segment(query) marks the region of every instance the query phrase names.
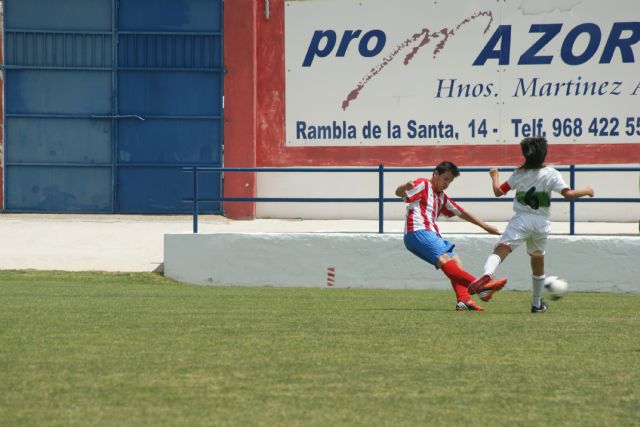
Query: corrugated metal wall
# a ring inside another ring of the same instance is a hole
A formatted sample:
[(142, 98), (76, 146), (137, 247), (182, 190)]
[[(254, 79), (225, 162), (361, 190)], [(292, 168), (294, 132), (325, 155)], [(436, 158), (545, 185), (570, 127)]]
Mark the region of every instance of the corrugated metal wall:
[[(5, 211), (68, 212), (169, 213), (188, 212), (191, 208), (181, 200), (191, 195), (191, 176), (180, 167), (194, 164), (216, 166), (222, 165), (222, 0), (118, 0), (11, 0), (5, 3), (4, 45), (5, 49)], [(203, 174), (199, 183), (202, 197), (217, 197), (221, 190), (220, 174)], [(204, 204), (205, 212), (219, 212), (219, 204)]]

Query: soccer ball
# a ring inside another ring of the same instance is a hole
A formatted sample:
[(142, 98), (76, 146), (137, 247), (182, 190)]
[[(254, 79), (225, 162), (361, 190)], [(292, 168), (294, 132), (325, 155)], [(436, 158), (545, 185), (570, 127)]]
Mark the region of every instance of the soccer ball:
[(561, 279), (556, 276), (550, 276), (545, 279), (544, 286), (545, 289), (549, 294), (552, 300), (557, 300), (563, 297), (567, 293), (568, 289), (568, 284), (565, 280)]

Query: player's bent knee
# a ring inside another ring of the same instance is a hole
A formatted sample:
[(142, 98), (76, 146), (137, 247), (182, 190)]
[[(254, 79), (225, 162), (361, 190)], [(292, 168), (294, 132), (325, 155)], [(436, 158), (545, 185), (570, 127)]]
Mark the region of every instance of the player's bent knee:
[(510, 244), (506, 243), (499, 243), (495, 246), (494, 251), (494, 253), (498, 255), (503, 259), (512, 252), (512, 248)]
[(446, 263), (453, 259), (449, 254), (446, 253), (438, 257), (436, 264), (437, 267), (439, 268)]

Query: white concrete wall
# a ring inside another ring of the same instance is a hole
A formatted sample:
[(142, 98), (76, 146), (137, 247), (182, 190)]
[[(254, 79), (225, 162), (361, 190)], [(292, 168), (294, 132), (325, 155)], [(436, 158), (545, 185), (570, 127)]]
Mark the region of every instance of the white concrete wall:
[[(450, 281), (440, 272), (404, 249), (401, 234), (301, 233), (278, 234), (272, 233), (221, 233), (217, 234), (165, 234), (165, 275), (177, 280), (196, 284), (295, 287), (327, 287), (327, 267), (334, 267), (336, 271), (334, 288), (353, 287), (411, 289), (450, 289)], [(640, 292), (638, 261), (640, 257), (640, 237), (622, 236), (551, 236), (547, 249), (546, 272), (566, 279), (574, 291)], [(468, 271), (475, 275), (480, 274), (485, 261), (497, 239), (492, 236), (460, 234), (451, 234), (446, 237), (457, 245), (455, 250), (462, 258)], [(497, 274), (509, 278), (508, 289), (530, 290), (530, 262), (523, 248), (519, 248), (500, 267)]]
[[(352, 172), (346, 173), (266, 173), (257, 173), (257, 197), (378, 197), (378, 174), (369, 172), (357, 173)], [(378, 203), (256, 203), (257, 218), (345, 219), (375, 219), (378, 215)], [(597, 197), (640, 198), (640, 172), (576, 172), (576, 189), (588, 186), (593, 187)], [(640, 221), (640, 203), (578, 203), (576, 205), (576, 221), (583, 222), (587, 221), (636, 222)], [(453, 183), (446, 193), (451, 197), (481, 197), (494, 198), (488, 172), (463, 172)], [(513, 213), (511, 203), (503, 202), (475, 202), (461, 204), (487, 221), (507, 221)], [(388, 198), (394, 197), (395, 188), (401, 183), (419, 176), (431, 178), (431, 172), (419, 173), (394, 172), (385, 174), (384, 196)], [(556, 221), (569, 221), (569, 203), (553, 203), (551, 220)], [(385, 219), (403, 219), (404, 209), (403, 203), (386, 203), (385, 208)], [(509, 176), (511, 172), (501, 172), (501, 182)], [(563, 172), (564, 179), (569, 184), (569, 172)], [(609, 166), (619, 166), (634, 167), (639, 164)]]

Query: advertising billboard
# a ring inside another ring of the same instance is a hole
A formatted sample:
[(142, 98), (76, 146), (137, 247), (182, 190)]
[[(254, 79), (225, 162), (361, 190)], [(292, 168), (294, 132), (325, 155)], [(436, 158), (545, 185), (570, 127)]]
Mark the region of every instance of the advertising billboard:
[(640, 3), (635, 0), (496, 1), (426, 2), (419, 0), (386, 1), (382, 0), (350, 1), (287, 1), (285, 11), (286, 147), (394, 147), (477, 146), (514, 145), (527, 136), (546, 136), (551, 144), (638, 144), (640, 138)]

